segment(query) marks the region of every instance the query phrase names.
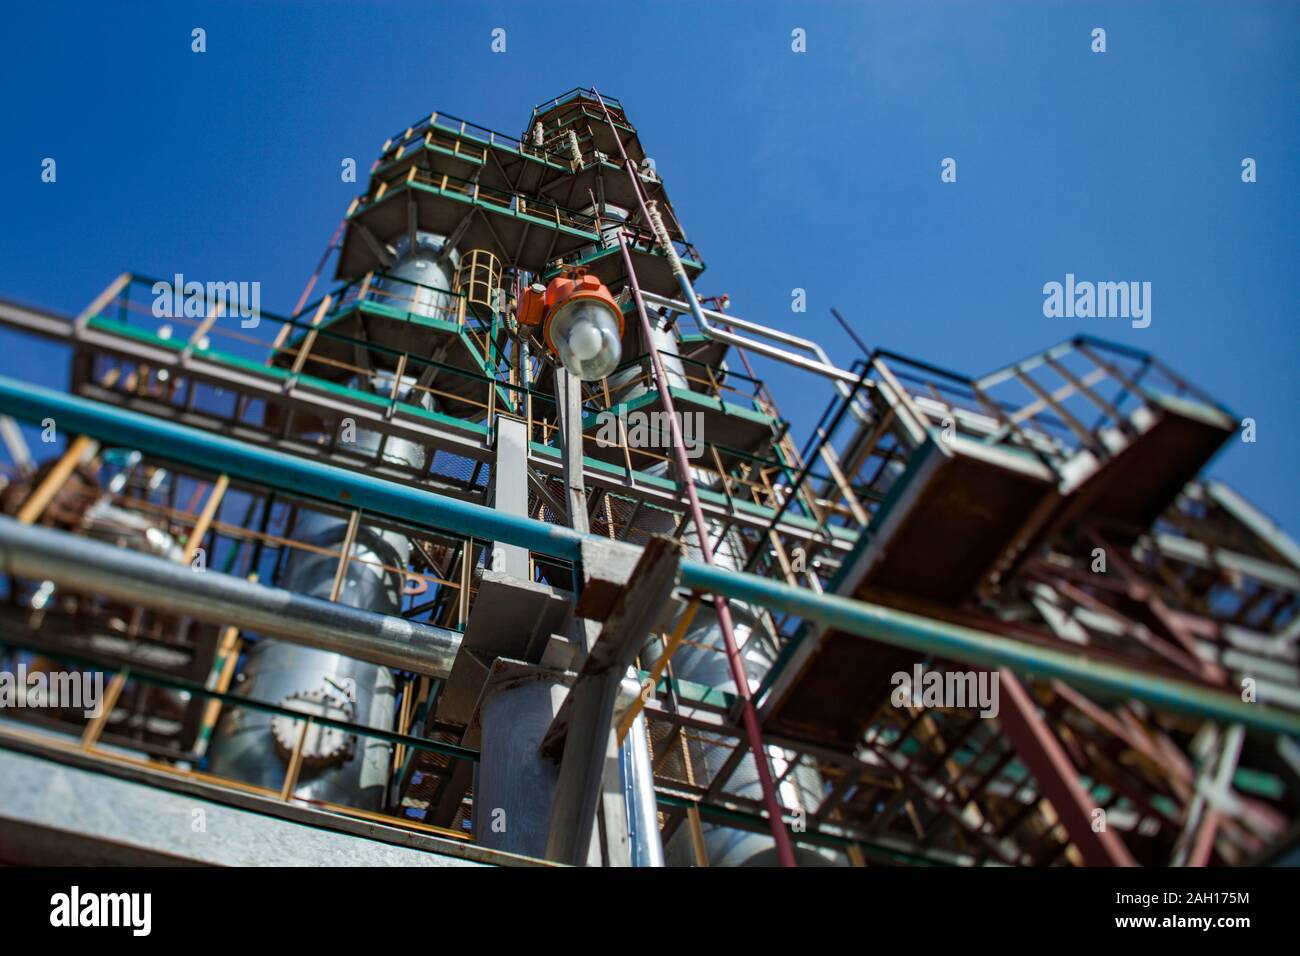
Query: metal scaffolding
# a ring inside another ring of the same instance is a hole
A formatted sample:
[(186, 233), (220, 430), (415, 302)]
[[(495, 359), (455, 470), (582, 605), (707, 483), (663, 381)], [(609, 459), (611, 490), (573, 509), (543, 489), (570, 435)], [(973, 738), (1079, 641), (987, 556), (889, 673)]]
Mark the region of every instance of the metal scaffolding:
[[(435, 112), (389, 139), (289, 317), (266, 312), (248, 329), (211, 299), (189, 314), (157, 314), (153, 278), (123, 273), (74, 318), (0, 300), (0, 324), (65, 344), (71, 361), (69, 394), (0, 378), (7, 464), (0, 506), (0, 569), (6, 583), (0, 659), (51, 672), (70, 668), (108, 674), (107, 707), (95, 718), (67, 708), (5, 710), (0, 747), (150, 779), (150, 786), (274, 804), (286, 823), (419, 835), (427, 851), (503, 863), (535, 858), (613, 864), (951, 865), (1247, 864), (1277, 847), (1300, 812), (1300, 547), (1205, 468), (1236, 431), (1237, 416), (1151, 355), (1083, 336), (976, 377), (876, 348), (844, 369), (811, 340), (702, 304), (694, 288), (705, 270), (620, 100), (578, 88), (536, 107), (518, 138)], [(601, 381), (577, 382), (520, 318), (523, 291), (577, 271), (598, 277), (623, 315), (621, 362)], [(826, 393), (825, 410), (800, 442), (748, 356), (778, 361)], [(898, 675), (997, 689), (996, 708), (899, 693)], [(62, 443), (29, 448), (13, 422), (55, 422)], [(663, 423), (657, 442), (630, 432), (631, 418)], [(331, 259), (337, 286), (310, 300)], [(325, 654), (369, 668), (335, 670)]]

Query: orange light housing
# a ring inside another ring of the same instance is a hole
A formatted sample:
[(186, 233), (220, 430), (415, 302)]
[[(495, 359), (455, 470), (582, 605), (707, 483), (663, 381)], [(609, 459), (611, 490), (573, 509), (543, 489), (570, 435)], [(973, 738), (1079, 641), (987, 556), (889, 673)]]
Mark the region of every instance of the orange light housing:
[(622, 312), (610, 291), (597, 277), (578, 267), (555, 278), (542, 291), (537, 284), (526, 289), (518, 313), (519, 323), (530, 326), (541, 325), (545, 343), (571, 373), (584, 380), (602, 379), (616, 367), (621, 356), (621, 340), (624, 329)]
[(524, 290), (522, 300), (518, 309), (517, 317), (520, 324), (532, 327), (538, 326), (543, 321), (545, 310), (545, 300), (546, 288), (540, 284), (534, 284)]

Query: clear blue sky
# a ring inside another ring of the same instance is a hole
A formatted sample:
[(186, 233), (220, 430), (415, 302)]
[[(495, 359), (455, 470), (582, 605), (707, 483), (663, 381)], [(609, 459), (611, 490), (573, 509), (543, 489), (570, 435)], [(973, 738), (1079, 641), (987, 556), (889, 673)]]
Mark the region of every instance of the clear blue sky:
[[(59, 3), (8, 4), (0, 37), (4, 113), (0, 125), (0, 293), (76, 312), (120, 271), (262, 282), (263, 307), (288, 312), (357, 187), (339, 181), (340, 158), (354, 156), (363, 172), (387, 136), (435, 108), (517, 135), (535, 103), (581, 84), (621, 97), (667, 184), (680, 217), (709, 266), (700, 291), (731, 294), (735, 313), (817, 337), (846, 362), (857, 352), (827, 312), (838, 305), (868, 342), (977, 374), (1085, 330), (1152, 351), (1258, 425), (1257, 444), (1234, 443), (1213, 468), (1296, 535), (1300, 530), (1296, 499), (1300, 274), (1300, 6), (1294, 3), (672, 3), (655, 0), (588, 3)], [(1071, 271), (1081, 278), (1151, 281), (1153, 325), (1044, 318), (1042, 285)], [(0, 372), (63, 386), (68, 366), (56, 351), (3, 337)], [(763, 367), (787, 417), (806, 423), (829, 394), (817, 380)], [(1258, 183), (1242, 184), (1239, 165), (1244, 156), (1258, 160)], [(58, 159), (58, 183), (40, 183), (42, 158)], [(940, 183), (942, 158), (958, 159), (958, 183)], [(808, 313), (790, 313), (791, 288), (807, 289)], [(191, 28), (207, 29), (207, 53), (191, 53)], [(1090, 30), (1107, 29), (1107, 53), (1090, 52)], [(507, 30), (507, 53), (490, 52), (492, 28)], [(807, 53), (790, 51), (792, 28), (807, 30)]]

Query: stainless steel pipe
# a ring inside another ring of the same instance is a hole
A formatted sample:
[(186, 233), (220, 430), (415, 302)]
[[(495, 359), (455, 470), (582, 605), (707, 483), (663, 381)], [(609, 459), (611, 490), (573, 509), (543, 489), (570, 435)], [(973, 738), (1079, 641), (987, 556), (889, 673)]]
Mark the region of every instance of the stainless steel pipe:
[(104, 595), (148, 608), (238, 628), (304, 646), (335, 652), (352, 658), (440, 678), (448, 677), (462, 637), (456, 632), (255, 583), (210, 570), (204, 570), (48, 528), (20, 524), (12, 518), (0, 517), (0, 572), (36, 580), (53, 580), (56, 584), (78, 592)]

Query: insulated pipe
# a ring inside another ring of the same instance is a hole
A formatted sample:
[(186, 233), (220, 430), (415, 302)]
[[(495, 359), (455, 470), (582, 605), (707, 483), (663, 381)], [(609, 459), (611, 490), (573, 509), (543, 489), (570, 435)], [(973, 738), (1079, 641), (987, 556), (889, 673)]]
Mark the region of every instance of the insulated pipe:
[[(692, 315), (701, 331), (709, 338), (747, 349), (784, 363), (831, 379), (837, 391), (847, 399), (850, 395), (850, 384), (856, 385), (860, 377), (834, 365), (818, 343), (738, 318), (729, 314), (703, 309), (691, 289), (687, 304), (652, 293), (644, 293), (644, 297), (650, 304)], [(816, 361), (714, 327), (708, 318), (796, 347), (816, 356)], [(869, 422), (871, 417), (853, 400), (851, 410), (860, 421)], [(869, 380), (866, 387), (875, 386)]]
[(567, 560), (580, 560), (581, 535), (564, 526), (518, 518), (501, 511), (446, 497), (421, 489), (240, 441), (216, 434), (0, 375), (0, 412), (34, 424), (51, 417), (61, 432), (88, 435), (160, 458), (220, 470), (229, 476), (296, 495), (363, 509), (365, 513), (488, 540), (498, 540)]
[[(633, 865), (641, 867), (661, 867), (665, 865), (664, 849), (659, 836), (658, 809), (644, 713), (637, 715), (620, 749), (620, 763), (628, 808), (629, 832)], [(624, 680), (634, 686), (634, 695), (642, 689), (637, 682)]]
[[(757, 770), (763, 799), (777, 851), (778, 860), (782, 866), (792, 867), (796, 865), (792, 842), (786, 829), (771, 772), (742, 656), (736, 639), (729, 605), (725, 597), (717, 595), (714, 605), (741, 711), (741, 718), (746, 740)], [(690, 462), (686, 455), (680, 426), (658, 352), (650, 351), (655, 380), (660, 392), (669, 426), (680, 482), (685, 489), (702, 556), (706, 565), (714, 564), (713, 548), (693, 480)], [(620, 232), (619, 243), (645, 337), (651, 339), (651, 326), (635, 275), (634, 266), (624, 238)], [(691, 299), (695, 296), (680, 262), (673, 253), (670, 262)]]
[[(515, 515), (324, 463), (250, 445), (220, 435), (0, 376), (0, 413), (33, 423), (52, 416), (63, 430), (134, 448), (159, 458), (207, 467), (218, 461), (224, 474), (293, 494), (363, 508), (367, 514), (399, 520), (424, 528), (504, 542), (567, 561), (580, 562), (584, 536), (564, 526)], [(989, 668), (1006, 667), (1023, 676), (1042, 680), (1055, 679), (1111, 697), (1140, 699), (1162, 708), (1202, 718), (1238, 722), (1254, 730), (1300, 736), (1300, 715), (1264, 704), (1243, 702), (1235, 694), (1056, 649), (831, 594), (821, 593), (750, 574), (685, 560), (681, 563), (680, 586), (756, 604), (842, 631), (903, 648)], [(361, 612), (329, 605), (336, 613), (357, 614)], [(419, 628), (411, 622), (394, 621), (402, 627)], [(207, 571), (194, 577), (213, 577), (217, 572)], [(268, 615), (259, 625), (275, 624)]]
[[(820, 345), (813, 341), (738, 318), (731, 314), (702, 309), (692, 291), (685, 303), (650, 292), (643, 293), (645, 300), (652, 305), (691, 315), (702, 332), (710, 338), (732, 344), (847, 385), (856, 382), (857, 376), (851, 372), (835, 366)], [(806, 358), (785, 350), (763, 344), (716, 327), (709, 322), (709, 318), (800, 349), (815, 356), (816, 360)]]
[(0, 572), (37, 580), (49, 579), (66, 588), (88, 594), (99, 594), (159, 611), (235, 627), (307, 647), (329, 651), (387, 667), (398, 668), (442, 679), (448, 678), (462, 638), (456, 632), (266, 586), (214, 571), (198, 571), (184, 564), (48, 528), (21, 524), (10, 517), (0, 517)]
[[(714, 605), (741, 708), (741, 718), (747, 743), (753, 757), (779, 861), (782, 866), (793, 867), (796, 863), (792, 842), (784, 823), (741, 653), (736, 640), (729, 606), (725, 595), (716, 595)], [(685, 489), (701, 552), (706, 566), (715, 563), (712, 544), (692, 476), (692, 472), (662, 361), (657, 351), (650, 348), (652, 369), (668, 421), (680, 483)], [(635, 275), (635, 269), (621, 230), (617, 237), (646, 343), (653, 341), (653, 331)], [(615, 136), (625, 168), (644, 217), (655, 226), (657, 234), (667, 239), (662, 223), (648, 208), (636, 171), (623, 146), (621, 138)], [(697, 313), (699, 305), (688, 277), (670, 242), (665, 242), (665, 253), (684, 293)], [(612, 131), (615, 126), (601, 98), (602, 108)]]
[[(702, 620), (689, 635), (690, 650), (683, 656), (680, 674), (737, 695), (741, 702), (741, 716), (750, 753), (733, 772), (732, 783), (748, 796), (759, 796), (767, 809), (774, 845), (755, 854), (753, 843), (763, 844), (757, 835), (715, 832), (708, 839), (710, 857), (742, 863), (774, 858), (783, 866), (796, 866), (799, 861), (784, 826), (775, 783), (768, 760), (770, 755), (761, 738), (749, 680), (750, 669), (758, 683), (777, 659), (777, 646), (762, 621), (762, 612), (739, 602), (733, 607), (722, 598), (715, 601), (711, 624)], [(670, 361), (674, 362), (679, 376), (682, 370), (674, 335), (651, 324), (622, 231), (617, 236), (651, 363), (652, 377), (667, 416), (676, 466), (686, 490), (699, 554), (707, 564), (738, 571), (741, 566), (725, 534), (715, 550), (711, 541), (713, 523), (705, 523), (695, 487), (694, 471), (688, 463), (671, 393)], [(636, 172), (618, 136), (614, 136), (642, 214), (652, 228), (684, 293), (699, 307), (692, 286), (663, 225), (657, 208), (647, 202)], [(721, 661), (712, 653), (694, 653), (694, 646), (716, 627), (726, 652)], [(710, 774), (718, 772), (728, 759), (726, 748), (705, 746), (701, 757)], [(742, 653), (738, 632), (749, 636)], [(656, 334), (668, 339), (663, 348), (653, 339)], [(854, 407), (855, 414), (865, 420), (866, 413)], [(604, 115), (614, 129), (607, 109)], [(835, 385), (847, 393), (842, 382)]]
[[(729, 656), (714, 649), (726, 645), (715, 613), (699, 614), (685, 633), (685, 641), (672, 659), (676, 675), (727, 694), (736, 693)], [(729, 605), (732, 626), (751, 687), (760, 686), (779, 656), (779, 646), (761, 608), (735, 601)], [(768, 865), (776, 855), (772, 839), (759, 832), (705, 825), (705, 842), (708, 856), (714, 865)], [(743, 549), (737, 546), (734, 531), (723, 534), (719, 522), (709, 521), (705, 528), (714, 544), (713, 565), (733, 570), (741, 569)], [(763, 797), (759, 774), (753, 754), (746, 755), (731, 771), (728, 788), (737, 795), (760, 801)], [(731, 758), (731, 746), (691, 741), (692, 758), (710, 778), (719, 773)], [(656, 345), (668, 384), (674, 385), (674, 361), (677, 356), (677, 340), (671, 331), (659, 327), (654, 333), (661, 338)], [(799, 787), (806, 803), (808, 794), (822, 792), (817, 779), (802, 768), (791, 775), (790, 785)], [(686, 864), (691, 856), (683, 830), (668, 848), (668, 858)], [(826, 865), (825, 857), (802, 848), (795, 851), (797, 865)], [(684, 540), (699, 540), (692, 521), (680, 534)], [(785, 756), (778, 751), (767, 749), (774, 766)], [(688, 556), (698, 559), (703, 556), (698, 547), (688, 546)], [(665, 531), (671, 533), (677, 523), (665, 512), (662, 517), (670, 520)], [(653, 376), (645, 388), (654, 388)], [(654, 471), (667, 467), (666, 461)], [(700, 473), (692, 471), (692, 481)]]

